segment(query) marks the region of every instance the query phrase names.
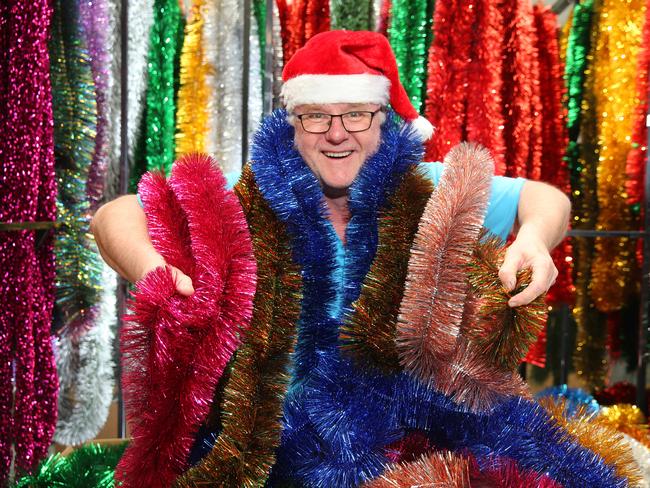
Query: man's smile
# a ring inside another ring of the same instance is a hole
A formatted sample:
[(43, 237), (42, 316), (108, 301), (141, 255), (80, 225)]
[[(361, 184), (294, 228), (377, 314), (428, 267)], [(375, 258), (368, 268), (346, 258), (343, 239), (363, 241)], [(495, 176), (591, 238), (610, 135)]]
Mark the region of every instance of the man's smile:
[(329, 158), (340, 159), (344, 158), (352, 154), (353, 151), (342, 151), (338, 152), (330, 151), (323, 151), (323, 154)]

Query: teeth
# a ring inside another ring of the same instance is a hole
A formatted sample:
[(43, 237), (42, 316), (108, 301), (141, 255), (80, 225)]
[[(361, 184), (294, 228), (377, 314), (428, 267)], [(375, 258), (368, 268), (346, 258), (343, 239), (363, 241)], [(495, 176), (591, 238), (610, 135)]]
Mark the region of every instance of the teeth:
[(353, 152), (351, 151), (346, 151), (344, 152), (324, 152), (325, 155), (329, 157), (336, 158), (344, 158), (348, 156)]

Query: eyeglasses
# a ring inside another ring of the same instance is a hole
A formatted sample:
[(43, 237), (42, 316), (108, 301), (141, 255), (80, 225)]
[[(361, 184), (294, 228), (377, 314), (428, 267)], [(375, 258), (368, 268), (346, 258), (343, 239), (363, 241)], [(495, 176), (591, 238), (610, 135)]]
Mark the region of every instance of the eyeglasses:
[(340, 117), (342, 124), (346, 131), (350, 133), (361, 132), (367, 130), (371, 127), (372, 121), (374, 117), (377, 113), (382, 111), (381, 108), (375, 111), (352, 111), (347, 113), (341, 114), (309, 113), (303, 114), (294, 114), (300, 121), (303, 128), (306, 132), (318, 134), (327, 132), (330, 128), (334, 117)]

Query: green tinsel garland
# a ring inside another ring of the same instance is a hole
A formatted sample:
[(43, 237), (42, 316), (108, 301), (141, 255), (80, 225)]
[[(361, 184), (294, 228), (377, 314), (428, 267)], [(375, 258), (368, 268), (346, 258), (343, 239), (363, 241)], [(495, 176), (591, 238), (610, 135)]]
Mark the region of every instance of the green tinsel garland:
[(394, 0), (391, 9), (391, 23), (388, 33), (390, 42), (396, 57), (401, 80), (416, 110), (421, 111), (426, 94), (426, 87), (428, 52), (433, 36), (432, 27), (434, 4), (434, 0)]
[(113, 475), (118, 462), (126, 448), (127, 442), (113, 446), (103, 446), (96, 444), (92, 444), (81, 447), (66, 457), (58, 453), (50, 456), (41, 462), (34, 473), (18, 478), (11, 488), (111, 488), (115, 486)]
[(146, 101), (146, 136), (145, 157), (147, 170), (163, 170), (169, 175), (175, 155), (174, 135), (175, 131), (176, 99), (179, 71), (179, 61), (183, 38), (184, 22), (179, 6), (178, 0), (156, 0), (154, 6), (154, 20), (150, 35), (148, 83)]
[(330, 5), (331, 17), (331, 26), (332, 30), (342, 29), (351, 30), (374, 30), (375, 19), (374, 10), (374, 0), (363, 0), (356, 2), (352, 2), (349, 0), (332, 0)]
[(579, 176), (582, 168), (579, 162), (580, 152), (578, 142), (578, 137), (580, 132), (581, 108), (583, 97), (585, 74), (588, 61), (587, 57), (590, 50), (590, 35), (594, 0), (585, 0), (575, 5), (572, 16), (573, 17), (567, 45), (565, 79), (567, 90), (567, 124), (569, 135), (569, 142), (566, 157), (571, 179), (571, 187), (574, 191), (579, 189)]
[(261, 72), (264, 73), (265, 61), (266, 35), (266, 0), (254, 0), (253, 5), (254, 15), (257, 23), (259, 44), (260, 48), (260, 64)]

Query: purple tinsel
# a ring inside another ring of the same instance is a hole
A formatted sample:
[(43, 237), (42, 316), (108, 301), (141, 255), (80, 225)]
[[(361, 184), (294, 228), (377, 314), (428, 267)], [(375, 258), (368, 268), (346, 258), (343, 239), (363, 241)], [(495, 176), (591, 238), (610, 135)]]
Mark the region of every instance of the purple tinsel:
[(112, 55), (107, 36), (110, 28), (109, 3), (105, 0), (84, 0), (79, 3), (79, 13), (83, 36), (87, 45), (96, 95), (97, 119), (95, 147), (95, 151), (89, 171), (86, 189), (91, 211), (96, 210), (102, 200), (104, 193), (106, 174), (109, 162), (111, 129), (110, 98), (113, 82), (111, 75)]
[[(0, 312), (0, 483), (8, 477), (13, 443), (16, 469), (29, 471), (44, 456), (50, 444), (56, 420), (56, 394), (58, 386), (51, 345), (50, 330), (52, 318), (54, 267), (51, 230), (42, 240), (35, 230), (0, 232), (0, 296), (3, 306)], [(48, 0), (8, 0), (0, 3), (0, 127), (3, 136), (0, 141), (0, 222), (54, 221), (56, 216), (55, 204), (56, 184), (54, 176), (53, 127), (49, 70), (48, 37), (52, 11)]]

